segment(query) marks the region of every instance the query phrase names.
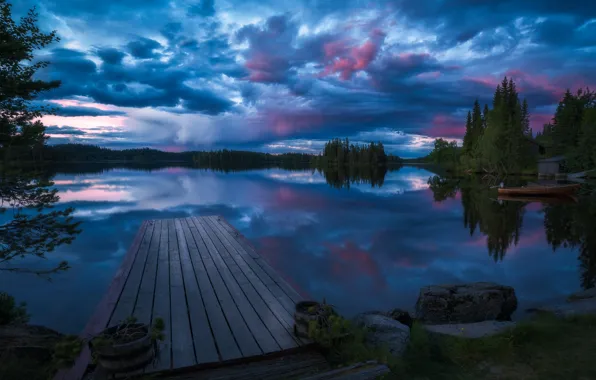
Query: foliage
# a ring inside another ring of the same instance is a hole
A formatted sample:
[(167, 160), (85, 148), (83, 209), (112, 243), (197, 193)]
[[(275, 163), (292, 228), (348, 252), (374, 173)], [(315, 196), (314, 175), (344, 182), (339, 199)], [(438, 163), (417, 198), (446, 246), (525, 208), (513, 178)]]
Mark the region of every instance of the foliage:
[(34, 270), (13, 266), (13, 261), (18, 258), (33, 257), (44, 259), (47, 252), (51, 252), (58, 246), (64, 244), (70, 244), (80, 232), (79, 228), (80, 222), (73, 221), (72, 214), (75, 209), (53, 210), (49, 211), (58, 200), (57, 190), (50, 187), (54, 184), (42, 173), (26, 172), (19, 170), (10, 171), (0, 170), (0, 214), (5, 214), (11, 209), (12, 218), (0, 226), (0, 264), (11, 264), (11, 266), (2, 266), (0, 270), (35, 273), (40, 275), (44, 275), (68, 269), (68, 264), (64, 262), (59, 263), (56, 267), (43, 270)]
[(547, 157), (566, 155), (566, 170), (573, 172), (589, 170), (596, 168), (595, 146), (596, 142), (596, 92), (580, 89), (573, 95), (568, 89), (559, 103), (551, 124), (544, 125), (543, 130), (537, 134), (536, 139), (547, 146)]
[(14, 297), (4, 292), (0, 292), (0, 326), (4, 325), (13, 324), (23, 324), (29, 322), (29, 316), (26, 310), (26, 304), (23, 302), (17, 305)]
[(461, 148), (458, 147), (455, 141), (450, 142), (441, 138), (434, 140), (434, 147), (428, 156), (428, 161), (433, 163), (452, 168), (458, 164), (461, 152)]
[(47, 82), (33, 78), (37, 71), (48, 66), (48, 61), (34, 61), (33, 52), (59, 40), (55, 32), (47, 33), (41, 32), (37, 26), (37, 15), (33, 9), (17, 23), (12, 18), (11, 5), (4, 0), (0, 0), (0, 148), (6, 157), (13, 157), (13, 153), (21, 148), (28, 150), (40, 151), (44, 144), (46, 139), (44, 132), (45, 128), (38, 119), (44, 114), (51, 113), (51, 109), (44, 107), (32, 108), (29, 102), (41, 93), (56, 88), (61, 84), (57, 81)]
[(324, 300), (323, 303), (310, 308), (308, 312), (317, 316), (318, 319), (309, 321), (309, 338), (324, 348), (328, 359), (331, 364), (339, 367), (350, 364), (372, 360), (387, 364), (396, 362), (395, 358), (390, 355), (386, 347), (377, 347), (371, 346), (366, 343), (366, 329), (354, 326), (351, 322), (337, 314), (333, 306), (327, 304)]
[(59, 369), (71, 367), (74, 363), (75, 359), (79, 356), (84, 346), (85, 342), (75, 335), (67, 335), (60, 340), (55, 346), (52, 358), (52, 363), (55, 369)]
[[(80, 354), (85, 344), (90, 342), (93, 348), (94, 361), (97, 359), (95, 350), (104, 347), (108, 347), (115, 344), (122, 344), (130, 342), (145, 336), (146, 332), (138, 327), (136, 317), (130, 316), (117, 325), (117, 332), (110, 334), (103, 332), (95, 336), (84, 339), (74, 335), (69, 335), (63, 338), (56, 346), (54, 350), (53, 360), (53, 364), (56, 369), (67, 368), (73, 365), (75, 360)], [(163, 341), (165, 337), (163, 332), (165, 328), (165, 323), (163, 319), (158, 317), (153, 321), (153, 325), (149, 328), (149, 333), (153, 341)]]
[[(5, 160), (20, 159), (22, 152), (29, 152), (38, 158), (42, 153), (46, 139), (45, 128), (38, 119), (52, 110), (45, 107), (34, 108), (30, 103), (41, 93), (58, 87), (60, 82), (47, 82), (33, 78), (37, 71), (48, 66), (48, 61), (34, 61), (34, 51), (41, 49), (58, 40), (54, 32), (47, 34), (41, 32), (37, 26), (37, 15), (33, 9), (17, 23), (12, 19), (11, 6), (4, 0), (0, 0), (0, 147)], [(9, 208), (13, 211), (12, 219), (0, 225), (0, 264), (7, 264), (15, 259), (30, 256), (45, 258), (45, 254), (61, 244), (69, 244), (79, 232), (77, 223), (72, 221), (72, 209), (47, 211), (58, 199), (55, 189), (49, 189), (52, 184), (46, 177), (37, 173), (21, 171), (12, 171), (3, 167), (0, 171), (0, 214), (6, 215)], [(1, 270), (32, 272), (44, 275), (69, 268), (67, 263), (63, 262), (50, 270), (34, 271), (22, 268), (1, 266)]]

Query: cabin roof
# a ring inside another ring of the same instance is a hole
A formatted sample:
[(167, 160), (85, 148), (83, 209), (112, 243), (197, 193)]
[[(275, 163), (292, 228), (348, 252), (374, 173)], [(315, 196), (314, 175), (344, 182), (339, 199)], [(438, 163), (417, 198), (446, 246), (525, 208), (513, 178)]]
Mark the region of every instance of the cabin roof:
[(538, 159), (538, 163), (558, 162), (565, 160), (565, 156), (561, 155), (560, 156), (556, 156), (539, 160)]

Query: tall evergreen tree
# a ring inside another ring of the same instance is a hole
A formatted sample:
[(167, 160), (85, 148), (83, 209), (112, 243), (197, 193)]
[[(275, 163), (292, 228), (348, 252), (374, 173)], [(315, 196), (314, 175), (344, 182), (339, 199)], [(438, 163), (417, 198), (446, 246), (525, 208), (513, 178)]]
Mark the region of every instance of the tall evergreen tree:
[(468, 111), (467, 116), (465, 128), (465, 133), (463, 139), (463, 150), (464, 154), (470, 154), (472, 150), (473, 146), (472, 145), (473, 138), (472, 123), (472, 115), (470, 111)]

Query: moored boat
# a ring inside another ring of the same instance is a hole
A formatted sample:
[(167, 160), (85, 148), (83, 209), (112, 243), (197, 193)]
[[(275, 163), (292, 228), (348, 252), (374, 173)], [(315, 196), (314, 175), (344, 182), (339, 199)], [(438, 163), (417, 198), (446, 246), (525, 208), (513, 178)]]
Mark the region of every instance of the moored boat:
[(525, 187), (498, 188), (498, 195), (509, 195), (513, 196), (517, 195), (534, 196), (549, 196), (568, 195), (572, 194), (580, 188), (582, 184), (574, 183), (575, 184), (547, 185), (543, 185), (533, 184), (529, 186)]

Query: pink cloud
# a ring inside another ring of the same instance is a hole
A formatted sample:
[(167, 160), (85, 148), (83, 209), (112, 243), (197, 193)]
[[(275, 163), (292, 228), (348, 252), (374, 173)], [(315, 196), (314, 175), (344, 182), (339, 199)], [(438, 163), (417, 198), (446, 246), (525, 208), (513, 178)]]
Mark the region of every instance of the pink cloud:
[(376, 57), (385, 37), (385, 33), (378, 29), (373, 29), (370, 34), (371, 38), (361, 45), (350, 48), (347, 40), (341, 40), (325, 43), (324, 48), (326, 65), (324, 70), (319, 75), (321, 78), (332, 74), (339, 73), (342, 80), (349, 80), (355, 72), (365, 70)]
[(433, 71), (431, 72), (427, 72), (416, 75), (417, 78), (422, 79), (434, 79), (439, 78), (442, 74), (438, 71)]
[(434, 137), (462, 137), (465, 133), (465, 127), (464, 123), (460, 118), (449, 115), (439, 114), (434, 116), (431, 123), (431, 127), (424, 132), (429, 136)]
[(72, 116), (68, 117), (52, 115), (45, 115), (40, 119), (44, 125), (72, 126), (84, 130), (87, 128), (98, 128), (108, 126), (123, 127), (127, 118), (123, 116), (96, 116), (92, 117), (88, 116)]
[(471, 77), (467, 77), (461, 78), (465, 81), (467, 81), (486, 86), (494, 90), (499, 83), (500, 85), (500, 80), (493, 76), (490, 76), (486, 75), (488, 76)]
[(542, 131), (543, 126), (548, 123), (552, 122), (553, 114), (531, 113), (530, 116), (530, 121), (531, 127), (534, 132)]
[(105, 111), (110, 111), (115, 109), (116, 107), (109, 105), (91, 102), (85, 102), (76, 100), (66, 99), (57, 99), (48, 101), (60, 105), (64, 107), (87, 107), (94, 108)]
[(246, 61), (244, 66), (248, 69), (250, 73), (248, 77), (244, 78), (254, 82), (276, 82), (282, 80), (289, 65), (287, 59), (267, 54), (261, 52), (254, 55)]

